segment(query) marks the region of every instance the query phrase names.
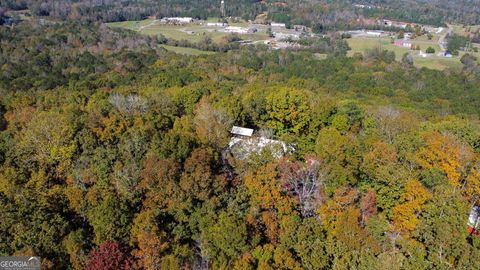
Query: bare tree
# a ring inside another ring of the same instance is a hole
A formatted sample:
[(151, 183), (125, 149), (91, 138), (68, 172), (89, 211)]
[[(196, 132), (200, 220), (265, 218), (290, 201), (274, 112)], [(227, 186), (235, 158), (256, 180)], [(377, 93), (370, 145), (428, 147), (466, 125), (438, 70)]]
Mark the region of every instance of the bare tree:
[(323, 188), (326, 177), (326, 173), (321, 168), (321, 162), (317, 159), (313, 157), (307, 157), (305, 163), (297, 162), (293, 162), (288, 160), (283, 162), (280, 166), (281, 174), (281, 178), (283, 182), (284, 189), (290, 194), (298, 198), (300, 209), (302, 216), (307, 217), (315, 216), (316, 209), (321, 202), (321, 189)]
[(262, 127), (259, 131), (259, 133), (258, 131), (260, 137), (263, 137), (267, 139), (272, 139), (274, 136), (274, 130), (270, 128), (264, 127)]
[(148, 107), (148, 103), (146, 99), (138, 95), (130, 94), (126, 96), (121, 94), (115, 93), (110, 96), (109, 100), (110, 104), (118, 110), (123, 113), (129, 114), (140, 113), (144, 113)]
[(195, 270), (208, 270), (209, 268), (209, 257), (205, 248), (204, 249), (204, 244), (200, 238), (196, 238), (194, 245), (194, 256), (192, 264), (192, 269)]

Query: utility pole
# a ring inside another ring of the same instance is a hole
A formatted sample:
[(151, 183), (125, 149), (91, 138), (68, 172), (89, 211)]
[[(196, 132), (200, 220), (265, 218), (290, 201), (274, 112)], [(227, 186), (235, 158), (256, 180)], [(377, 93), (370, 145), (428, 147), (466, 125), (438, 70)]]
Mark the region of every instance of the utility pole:
[(221, 3), (221, 12), (222, 18), (225, 18), (226, 17), (225, 4), (224, 0), (222, 0)]

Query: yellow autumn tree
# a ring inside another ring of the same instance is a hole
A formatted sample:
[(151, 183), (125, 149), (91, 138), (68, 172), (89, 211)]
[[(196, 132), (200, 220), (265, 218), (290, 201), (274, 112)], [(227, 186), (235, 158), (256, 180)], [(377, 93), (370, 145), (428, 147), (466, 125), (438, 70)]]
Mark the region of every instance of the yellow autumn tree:
[(454, 186), (460, 186), (461, 176), (464, 169), (471, 160), (472, 158), (471, 148), (459, 142), (450, 135), (445, 135), (438, 132), (432, 132), (424, 135), (425, 145), (421, 148), (419, 150), (416, 155), (416, 160), (420, 166), (426, 169), (438, 168), (445, 173), (450, 183)]
[(405, 190), (404, 194), (400, 198), (401, 203), (394, 207), (393, 212), (393, 224), (396, 230), (401, 232), (406, 233), (413, 231), (420, 222), (417, 215), (421, 211), (422, 207), (431, 197), (431, 193), (417, 180), (411, 180), (406, 183)]

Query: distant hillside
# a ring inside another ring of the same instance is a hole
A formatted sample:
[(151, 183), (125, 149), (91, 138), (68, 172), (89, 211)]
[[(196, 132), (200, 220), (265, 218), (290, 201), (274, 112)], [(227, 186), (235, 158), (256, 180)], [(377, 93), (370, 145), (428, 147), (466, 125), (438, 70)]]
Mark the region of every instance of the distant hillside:
[[(358, 24), (365, 18), (379, 18), (383, 17), (433, 25), (441, 25), (447, 22), (451, 22), (467, 24), (480, 24), (480, 0), (462, 0), (458, 1), (438, 0), (341, 0), (337, 1), (319, 0), (268, 0), (264, 1), (254, 0), (226, 0), (225, 7), (227, 16), (241, 17), (248, 20), (256, 18), (257, 15), (267, 13), (269, 20), (295, 24), (303, 24), (327, 29), (331, 26), (343, 28)], [(0, 2), (0, 14), (2, 9), (11, 9), (15, 10), (30, 9), (34, 15), (43, 16), (49, 16), (61, 19), (71, 18), (81, 20), (109, 22), (113, 21), (136, 20), (143, 19), (149, 16), (188, 16), (200, 18), (215, 17), (221, 17), (220, 0), (185, 1), (181, 0), (126, 0), (122, 1), (108, 0), (97, 1), (85, 0), (66, 0), (61, 2), (52, 0), (41, 1), (31, 0), (5, 0)]]

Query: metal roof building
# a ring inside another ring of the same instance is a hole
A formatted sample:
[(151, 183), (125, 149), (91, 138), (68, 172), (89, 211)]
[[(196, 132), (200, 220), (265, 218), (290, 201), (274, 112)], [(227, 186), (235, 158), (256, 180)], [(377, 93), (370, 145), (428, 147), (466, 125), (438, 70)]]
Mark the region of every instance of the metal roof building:
[(231, 134), (243, 136), (250, 137), (253, 135), (254, 130), (252, 129), (245, 128), (236, 126), (233, 126), (231, 132)]

